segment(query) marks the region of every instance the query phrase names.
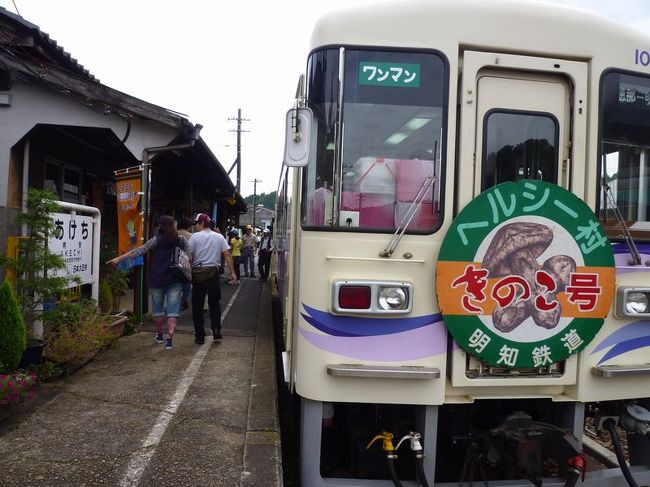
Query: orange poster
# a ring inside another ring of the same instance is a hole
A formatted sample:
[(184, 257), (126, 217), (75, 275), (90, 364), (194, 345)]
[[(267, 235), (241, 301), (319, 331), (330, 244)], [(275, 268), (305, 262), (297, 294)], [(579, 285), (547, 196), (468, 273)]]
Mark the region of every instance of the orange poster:
[(118, 251), (120, 255), (123, 254), (136, 247), (143, 244), (142, 239), (143, 232), (142, 217), (139, 205), (141, 197), (141, 177), (140, 172), (132, 173), (116, 182), (117, 206), (118, 228)]

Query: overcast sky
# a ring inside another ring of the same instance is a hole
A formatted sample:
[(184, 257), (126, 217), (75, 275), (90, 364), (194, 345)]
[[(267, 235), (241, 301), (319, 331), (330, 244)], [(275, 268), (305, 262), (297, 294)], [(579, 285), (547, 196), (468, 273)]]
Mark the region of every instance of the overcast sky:
[[(291, 107), (299, 74), (304, 70), (310, 34), (314, 23), (323, 13), (348, 5), (368, 2), (364, 0), (250, 0), (246, 1), (158, 0), (0, 0), (0, 5), (15, 14), (14, 1), (22, 17), (38, 26), (75, 58), (104, 84), (149, 102), (186, 114), (190, 122), (204, 125), (201, 135), (227, 171), (235, 159), (236, 122), (227, 120), (236, 117), (238, 107), (249, 121), (242, 124), (247, 133), (242, 134), (242, 193), (245, 197), (253, 192), (253, 179), (258, 178), (257, 193), (270, 192), (277, 188), (284, 142), (284, 114)], [(547, 0), (590, 10), (650, 33), (650, 0)]]

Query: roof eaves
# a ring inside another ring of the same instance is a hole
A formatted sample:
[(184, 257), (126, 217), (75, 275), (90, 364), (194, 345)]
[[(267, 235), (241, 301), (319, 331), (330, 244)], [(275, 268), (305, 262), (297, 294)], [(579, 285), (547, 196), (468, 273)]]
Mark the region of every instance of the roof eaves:
[(4, 8), (0, 6), (0, 17), (4, 17), (23, 28), (33, 32), (37, 38), (41, 41), (45, 48), (49, 49), (55, 57), (59, 57), (61, 61), (71, 69), (81, 75), (91, 80), (99, 82), (89, 71), (67, 52), (53, 39), (48, 34), (44, 32), (36, 25), (28, 21), (21, 16), (8, 11)]
[(81, 103), (106, 112), (123, 112), (159, 122), (175, 128), (191, 128), (188, 119), (177, 112), (144, 101), (101, 84), (86, 77), (78, 76), (64, 70), (54, 67), (50, 67), (46, 70), (28, 59), (18, 59), (0, 50), (0, 64), (14, 69), (54, 89), (57, 93), (71, 96)]

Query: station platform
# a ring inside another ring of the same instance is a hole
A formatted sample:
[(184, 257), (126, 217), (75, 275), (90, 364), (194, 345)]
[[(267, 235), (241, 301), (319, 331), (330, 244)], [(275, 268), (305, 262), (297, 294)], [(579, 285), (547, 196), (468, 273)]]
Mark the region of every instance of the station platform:
[(206, 340), (204, 345), (195, 345), (191, 309), (182, 312), (174, 337), (174, 349), (169, 351), (154, 342), (154, 325), (146, 324), (134, 334), (122, 337), (74, 374), (39, 386), (39, 397), (19, 413), (0, 423), (0, 467), (3, 486), (242, 486), (282, 486), (282, 462), (278, 411), (270, 284), (244, 278), (238, 286), (229, 285), (222, 277), (222, 341), (212, 341), (207, 311), (205, 315)]

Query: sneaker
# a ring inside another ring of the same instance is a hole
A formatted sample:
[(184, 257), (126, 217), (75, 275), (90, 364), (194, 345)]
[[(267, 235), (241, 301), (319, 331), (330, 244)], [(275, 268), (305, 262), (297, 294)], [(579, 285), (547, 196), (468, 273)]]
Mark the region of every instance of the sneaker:
[(161, 344), (165, 342), (165, 341), (162, 334), (156, 334), (154, 339), (156, 343)]
[(199, 337), (195, 338), (195, 343), (199, 345), (203, 345), (205, 343), (205, 339), (203, 337), (199, 338), (197, 338)]
[(213, 340), (221, 340), (223, 338), (221, 334), (222, 333), (216, 332), (214, 333), (213, 334)]
[(166, 339), (165, 350), (172, 350), (173, 348), (172, 339), (170, 338)]
[(257, 276), (255, 274), (251, 274), (250, 278), (251, 277), (254, 278)]

